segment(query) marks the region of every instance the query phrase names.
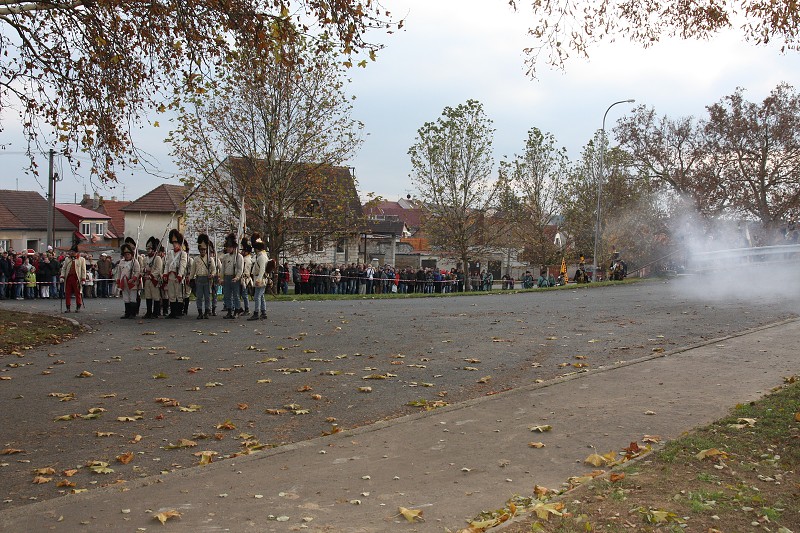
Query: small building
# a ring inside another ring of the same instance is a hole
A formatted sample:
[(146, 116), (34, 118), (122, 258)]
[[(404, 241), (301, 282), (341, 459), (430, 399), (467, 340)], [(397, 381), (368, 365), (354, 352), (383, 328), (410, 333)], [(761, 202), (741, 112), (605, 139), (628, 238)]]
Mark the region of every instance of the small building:
[[(28, 249), (37, 252), (43, 252), (47, 250), (48, 230), (47, 226), (49, 206), (47, 201), (42, 195), (35, 191), (0, 190), (0, 248), (19, 252)], [(54, 248), (69, 248), (72, 244), (73, 236), (77, 228), (59, 211), (54, 209)]]
[(55, 204), (55, 208), (75, 226), (77, 230), (76, 236), (81, 243), (94, 245), (100, 247), (111, 248), (116, 241), (117, 236), (111, 232), (108, 228), (111, 217), (82, 207), (78, 204)]
[(186, 208), (184, 204), (187, 188), (182, 185), (162, 184), (119, 210), (124, 213), (124, 237), (130, 237), (135, 240), (138, 238), (137, 245), (142, 248), (149, 237), (154, 236), (164, 244), (170, 229), (177, 228), (180, 232), (185, 232), (186, 218)]
[(96, 193), (92, 196), (84, 194), (80, 204), (84, 208), (106, 215), (110, 217), (107, 227), (106, 241), (113, 247), (118, 249), (124, 239), (125, 231), (125, 215), (121, 209), (132, 203), (128, 201), (118, 201), (116, 196), (112, 196), (109, 200)]

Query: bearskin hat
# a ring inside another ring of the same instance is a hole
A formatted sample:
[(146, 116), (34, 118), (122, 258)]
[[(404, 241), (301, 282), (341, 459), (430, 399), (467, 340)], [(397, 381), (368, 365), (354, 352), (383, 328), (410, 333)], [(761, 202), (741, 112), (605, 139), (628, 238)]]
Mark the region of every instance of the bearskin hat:
[(225, 237), (224, 246), (226, 248), (238, 248), (237, 238), (235, 233), (231, 233)]
[(251, 253), (253, 248), (252, 247), (249, 240), (247, 237), (243, 237), (241, 241), (241, 249), (243, 253)]
[(184, 235), (180, 233), (178, 229), (172, 229), (169, 233), (168, 239), (170, 243), (176, 242), (181, 243), (183, 243), (184, 239)]
[(149, 250), (156, 251), (159, 249), (160, 245), (160, 241), (153, 236), (151, 236), (146, 242), (146, 249)]
[(265, 244), (260, 234), (255, 232), (251, 237), (251, 241), (252, 247), (256, 250), (261, 251), (265, 249)]
[(203, 233), (202, 233), (198, 235), (197, 243), (198, 245), (198, 249), (204, 249), (202, 248), (208, 249), (210, 244), (210, 240), (208, 235)]
[(129, 253), (134, 254), (134, 247), (129, 241), (128, 243), (126, 238), (126, 242), (121, 246), (120, 250), (122, 255), (126, 254), (124, 253)]
[(130, 245), (132, 250), (135, 250), (136, 248), (136, 241), (131, 237), (126, 237), (124, 241), (124, 243), (128, 244)]

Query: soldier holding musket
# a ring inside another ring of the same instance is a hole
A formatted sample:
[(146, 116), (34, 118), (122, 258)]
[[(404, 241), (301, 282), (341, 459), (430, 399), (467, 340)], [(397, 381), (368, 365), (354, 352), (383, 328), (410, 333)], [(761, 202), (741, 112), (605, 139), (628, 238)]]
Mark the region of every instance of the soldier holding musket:
[(223, 288), (224, 304), (227, 310), (226, 319), (235, 319), (239, 308), (240, 281), (243, 270), (243, 257), (238, 251), (238, 242), (235, 234), (231, 233), (226, 238), (224, 245), (226, 252), (221, 259), (223, 283)]
[(186, 253), (183, 249), (184, 236), (176, 229), (172, 229), (169, 233), (169, 240), (171, 247), (167, 252), (166, 257), (166, 261), (165, 272), (162, 279), (166, 282), (167, 292), (169, 301), (170, 311), (168, 318), (175, 319), (180, 318), (183, 305), (184, 292), (183, 283), (187, 273), (188, 258)]
[(164, 265), (163, 259), (159, 256), (158, 251), (160, 244), (159, 240), (152, 236), (146, 242), (147, 255), (145, 259), (143, 273), (144, 296), (146, 303), (146, 310), (145, 319), (157, 318), (160, 314), (161, 300), (161, 288)]
[(125, 309), (125, 313), (122, 319), (130, 319), (136, 317), (136, 299), (138, 294), (139, 280), (141, 273), (141, 269), (139, 259), (134, 256), (135, 252), (135, 243), (125, 242), (121, 248), (121, 253), (122, 257), (117, 266), (116, 277), (117, 285), (122, 295)]

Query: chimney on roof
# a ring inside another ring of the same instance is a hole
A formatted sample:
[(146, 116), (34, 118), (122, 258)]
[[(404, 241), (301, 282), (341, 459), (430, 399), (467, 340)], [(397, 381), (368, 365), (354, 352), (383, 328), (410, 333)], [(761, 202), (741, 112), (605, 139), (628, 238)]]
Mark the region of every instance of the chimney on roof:
[(100, 202), (100, 198), (97, 192), (94, 192), (94, 194), (92, 204), (92, 209), (97, 209), (99, 206)]
[(90, 196), (88, 193), (84, 193), (83, 196), (81, 204), (82, 203), (88, 203), (89, 199), (90, 201)]
[(115, 202), (117, 201), (117, 197), (116, 196), (112, 196), (111, 199), (111, 201)]

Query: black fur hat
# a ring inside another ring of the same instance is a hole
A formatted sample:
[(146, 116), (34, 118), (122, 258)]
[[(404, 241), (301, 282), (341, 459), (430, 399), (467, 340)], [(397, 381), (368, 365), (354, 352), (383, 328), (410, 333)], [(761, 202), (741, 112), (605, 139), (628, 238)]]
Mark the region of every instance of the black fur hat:
[(180, 233), (178, 229), (172, 229), (169, 233), (168, 239), (170, 243), (177, 242), (182, 244), (184, 240), (184, 236)]
[(230, 233), (230, 234), (226, 236), (224, 244), (225, 249), (226, 248), (238, 248), (237, 238), (235, 233)]
[(124, 253), (129, 253), (134, 254), (134, 249), (135, 249), (134, 245), (127, 241), (129, 240), (127, 238), (126, 241), (121, 247), (120, 250), (122, 255), (126, 254)]
[(124, 241), (124, 243), (129, 245), (131, 246), (131, 250), (135, 250), (136, 248), (136, 241), (131, 237), (126, 237)]
[(151, 236), (146, 242), (146, 249), (149, 250), (156, 251), (159, 249), (160, 245), (160, 241), (153, 236)]
[(251, 237), (251, 243), (253, 248), (258, 251), (261, 251), (265, 249), (265, 244), (260, 234), (255, 232)]
[(249, 240), (245, 237), (243, 237), (241, 241), (241, 248), (243, 253), (251, 253), (253, 248), (252, 247)]
[(202, 233), (198, 235), (197, 243), (198, 245), (198, 249), (204, 249), (202, 248), (208, 249), (210, 244), (210, 240), (208, 235), (203, 233)]

